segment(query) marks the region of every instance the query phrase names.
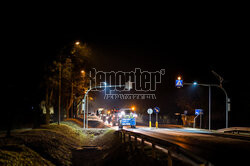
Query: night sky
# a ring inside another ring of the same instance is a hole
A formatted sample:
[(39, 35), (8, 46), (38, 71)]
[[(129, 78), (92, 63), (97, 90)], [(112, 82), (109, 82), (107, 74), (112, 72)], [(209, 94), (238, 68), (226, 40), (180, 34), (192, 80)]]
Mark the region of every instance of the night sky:
[[(175, 17), (153, 17), (149, 18), (143, 15), (134, 18), (125, 16), (113, 19), (91, 19), (87, 20), (83, 19), (78, 21), (60, 18), (60, 21), (55, 18), (56, 21), (48, 21), (42, 17), (35, 19), (28, 17), (18, 17), (10, 24), (6, 26), (5, 33), (8, 36), (4, 40), (4, 62), (2, 60), (3, 74), (7, 84), (7, 93), (10, 91), (17, 95), (14, 97), (26, 102), (30, 106), (37, 105), (42, 97), (44, 97), (39, 86), (41, 80), (43, 76), (43, 67), (56, 58), (56, 55), (61, 48), (72, 43), (77, 40), (87, 43), (93, 51), (93, 57), (90, 58), (97, 69), (106, 71), (115, 70), (130, 71), (137, 67), (145, 70), (154, 71), (165, 69), (166, 73), (164, 79), (157, 92), (157, 101), (150, 101), (152, 106), (159, 105), (165, 113), (183, 112), (175, 107), (174, 100), (177, 95), (189, 94), (190, 88), (176, 89), (174, 86), (174, 81), (178, 75), (182, 75), (185, 82), (192, 82), (194, 79), (200, 83), (219, 83), (210, 70), (214, 70), (225, 78), (224, 88), (227, 90), (232, 102), (232, 112), (230, 112), (230, 125), (235, 126), (250, 126), (249, 86), (247, 81), (249, 60), (246, 58), (249, 53), (246, 40), (249, 36), (245, 22), (234, 17), (201, 16), (197, 13), (196, 17), (182, 15)], [(221, 90), (215, 88), (212, 92), (212, 99), (215, 104), (212, 109), (223, 112), (225, 99)], [(203, 96), (207, 96), (207, 88), (200, 88)]]

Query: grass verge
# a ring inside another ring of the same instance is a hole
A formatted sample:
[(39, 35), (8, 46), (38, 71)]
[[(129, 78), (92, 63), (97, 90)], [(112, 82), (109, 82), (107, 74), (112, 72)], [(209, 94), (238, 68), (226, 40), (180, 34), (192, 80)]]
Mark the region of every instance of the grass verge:
[(41, 165), (72, 165), (72, 149), (81, 147), (89, 142), (89, 137), (73, 124), (69, 124), (69, 123), (63, 123), (59, 125), (54, 124), (41, 126), (42, 127), (38, 129), (24, 130), (17, 131), (12, 133), (12, 137), (8, 138), (0, 137), (0, 165), (39, 165), (38, 162)]

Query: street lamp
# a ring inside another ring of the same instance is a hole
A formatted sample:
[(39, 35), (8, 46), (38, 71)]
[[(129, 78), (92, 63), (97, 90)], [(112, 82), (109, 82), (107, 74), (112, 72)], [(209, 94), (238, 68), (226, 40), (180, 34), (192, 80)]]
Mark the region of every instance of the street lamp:
[(182, 85), (191, 85), (195, 86), (199, 85), (201, 86), (205, 86), (209, 87), (209, 130), (211, 130), (211, 85), (209, 84), (197, 84), (199, 83), (195, 81), (192, 83), (183, 83), (183, 81), (182, 81), (180, 76), (177, 77), (178, 80), (176, 82), (176, 87), (179, 88), (184, 86)]
[(190, 83), (184, 83), (184, 85), (191, 85), (189, 84), (196, 86), (204, 86), (209, 87), (209, 119), (208, 117), (209, 121), (209, 130), (211, 130), (211, 86), (213, 85), (209, 84), (198, 84), (195, 80), (192, 84)]
[(135, 107), (134, 106), (131, 108), (134, 112), (135, 111)]
[(85, 77), (85, 73), (86, 74), (84, 70), (81, 70), (81, 75), (82, 73), (83, 77)]
[(229, 99), (226, 91), (222, 86), (222, 84), (224, 80), (222, 76), (221, 76), (213, 70), (211, 72), (215, 75), (220, 82), (220, 85), (214, 85), (219, 88), (224, 92), (226, 99), (226, 128), (228, 128), (228, 111), (230, 111), (230, 97)]
[[(221, 89), (224, 93), (226, 97), (226, 128), (228, 128), (228, 112), (230, 109), (230, 99), (229, 99), (226, 91), (222, 86), (222, 81), (220, 81), (220, 85), (214, 84), (200, 84), (195, 81), (192, 83), (184, 83), (180, 82), (181, 80), (179, 75), (177, 78), (180, 81), (176, 81), (176, 83), (182, 83), (180, 84), (182, 85), (178, 85), (176, 84), (176, 87), (179, 88), (183, 86), (184, 85), (202, 86), (210, 87), (209, 88), (209, 131), (211, 128), (211, 87), (214, 86), (212, 87), (217, 87)], [(221, 80), (223, 80), (222, 77)]]
[[(132, 83), (129, 81), (125, 83), (125, 85), (107, 85), (107, 83), (105, 82), (101, 82), (105, 85), (103, 86), (97, 86), (89, 88), (86, 92), (84, 96), (84, 107), (83, 122), (83, 126), (84, 130), (86, 128), (85, 123), (85, 103), (87, 107), (86, 98), (89, 92), (93, 89), (97, 89), (109, 87), (124, 87), (129, 90), (133, 89), (132, 88)], [(87, 111), (87, 115), (88, 117), (88, 113)], [(88, 126), (87, 127), (88, 129)]]

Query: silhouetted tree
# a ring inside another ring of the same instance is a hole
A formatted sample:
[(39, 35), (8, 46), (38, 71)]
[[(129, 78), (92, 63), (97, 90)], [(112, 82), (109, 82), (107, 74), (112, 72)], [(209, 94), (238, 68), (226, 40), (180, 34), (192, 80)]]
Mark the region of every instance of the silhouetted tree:
[[(87, 74), (90, 69), (90, 65), (89, 58), (91, 55), (91, 51), (89, 47), (85, 44), (77, 44), (79, 45), (68, 46), (63, 48), (60, 52), (58, 57), (62, 57), (56, 60), (46, 68), (46, 73), (44, 82), (46, 91), (45, 99), (46, 103), (46, 123), (49, 123), (50, 116), (49, 112), (49, 108), (58, 104), (58, 98), (59, 97), (55, 96), (55, 91), (58, 92), (59, 80), (59, 67), (61, 62), (62, 69), (61, 84), (62, 88), (61, 95), (62, 106), (62, 110), (65, 110), (67, 118), (69, 118), (69, 112), (73, 105), (74, 100), (78, 100), (82, 99), (85, 92), (89, 85), (89, 78)], [(83, 73), (80, 71), (84, 71)]]

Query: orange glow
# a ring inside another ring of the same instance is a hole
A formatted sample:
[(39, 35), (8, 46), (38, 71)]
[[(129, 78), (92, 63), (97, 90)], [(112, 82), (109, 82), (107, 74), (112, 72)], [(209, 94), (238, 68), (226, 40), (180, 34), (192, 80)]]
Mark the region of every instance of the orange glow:
[(85, 76), (85, 71), (83, 70), (81, 70), (81, 74), (82, 74), (84, 78)]

